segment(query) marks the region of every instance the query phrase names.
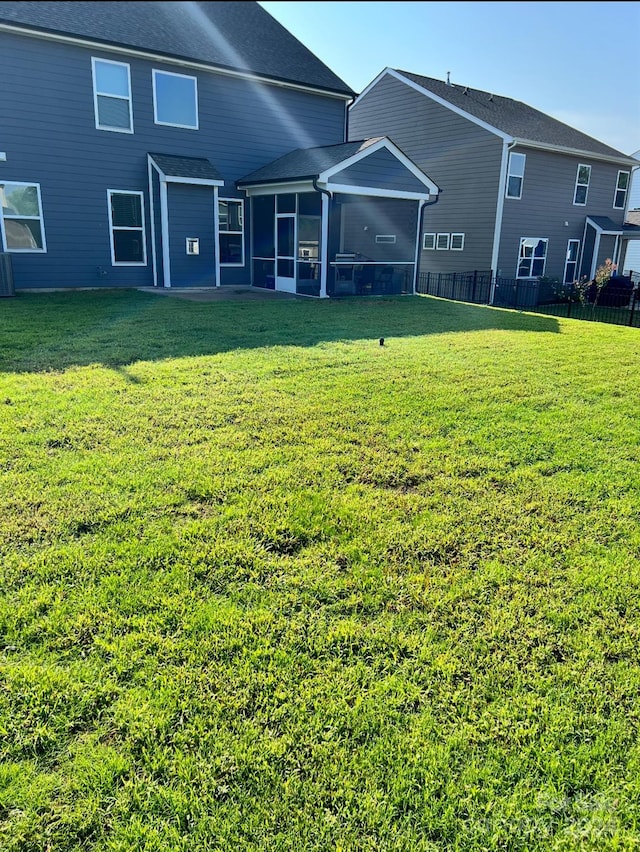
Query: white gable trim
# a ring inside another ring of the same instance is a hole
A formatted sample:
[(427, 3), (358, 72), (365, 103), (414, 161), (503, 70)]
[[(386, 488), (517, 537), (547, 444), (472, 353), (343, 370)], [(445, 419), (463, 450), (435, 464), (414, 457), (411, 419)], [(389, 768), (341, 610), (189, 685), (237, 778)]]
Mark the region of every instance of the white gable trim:
[[(428, 189), (430, 195), (439, 195), (439, 188), (388, 138), (384, 137), (376, 142), (364, 147), (357, 153), (320, 173), (318, 177), (318, 182), (325, 185), (332, 176), (346, 169), (379, 150), (384, 148), (393, 156), (421, 183)], [(402, 197), (419, 197), (420, 193), (411, 193)]]
[(420, 201), (427, 201), (431, 198), (428, 191), (423, 193), (397, 190), (393, 190), (349, 184), (324, 183), (318, 180), (317, 185), (322, 188), (334, 193), (383, 198), (389, 198)]
[(387, 75), (399, 81), (442, 106), (504, 140), (510, 142), (514, 141), (512, 136), (498, 129), (454, 105), (411, 80), (405, 77), (393, 69), (387, 67), (371, 84), (370, 83), (348, 108), (350, 109), (358, 103), (374, 85), (378, 83), (383, 76)]

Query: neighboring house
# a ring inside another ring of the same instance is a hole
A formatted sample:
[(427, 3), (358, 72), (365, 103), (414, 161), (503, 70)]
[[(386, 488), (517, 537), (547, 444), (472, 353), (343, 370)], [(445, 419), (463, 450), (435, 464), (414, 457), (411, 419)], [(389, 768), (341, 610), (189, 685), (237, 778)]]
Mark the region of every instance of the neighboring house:
[[(640, 149), (631, 156), (638, 162), (632, 174), (631, 183), (630, 196), (626, 223), (640, 227)], [(623, 269), (625, 274), (633, 272), (635, 281), (640, 282), (640, 241), (634, 241), (629, 244), (625, 257)]]
[(356, 139), (374, 135), (386, 135), (442, 188), (437, 204), (425, 208), (422, 227), (420, 271), (446, 272), (491, 271), (497, 276), (534, 280), (543, 275), (567, 282), (584, 275), (592, 278), (597, 267), (609, 256), (623, 266), (628, 241), (640, 237), (638, 229), (624, 226), (632, 167), (637, 161), (519, 101), (464, 86), (387, 68), (368, 85), (349, 108), (349, 136)]
[[(16, 289), (107, 287), (258, 285), (316, 295), (332, 295), (351, 274), (354, 292), (369, 292), (378, 288), (411, 289), (415, 270), (418, 211), (437, 194), (437, 187), (387, 139), (346, 144), (347, 103), (355, 96), (349, 87), (255, 2), (0, 2), (0, 74), (4, 84), (0, 107), (0, 248), (11, 255)], [(362, 268), (369, 263), (369, 281), (363, 282)]]

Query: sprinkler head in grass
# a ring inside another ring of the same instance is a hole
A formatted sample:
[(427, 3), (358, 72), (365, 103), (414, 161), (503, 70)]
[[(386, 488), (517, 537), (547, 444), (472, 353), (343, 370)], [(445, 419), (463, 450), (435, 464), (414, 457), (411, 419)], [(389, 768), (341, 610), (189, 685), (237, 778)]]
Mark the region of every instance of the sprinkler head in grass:
[(380, 346), (384, 346), (384, 337), (381, 337), (379, 340), (379, 342)]

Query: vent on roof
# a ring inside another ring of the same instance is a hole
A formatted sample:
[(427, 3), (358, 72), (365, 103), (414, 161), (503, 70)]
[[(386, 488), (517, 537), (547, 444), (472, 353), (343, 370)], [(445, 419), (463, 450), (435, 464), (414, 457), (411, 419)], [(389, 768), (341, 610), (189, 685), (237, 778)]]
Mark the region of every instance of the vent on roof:
[(446, 84), (447, 86), (451, 86), (452, 85), (450, 81), (450, 71), (447, 71), (447, 77)]
[(469, 91), (468, 87), (465, 87), (463, 91), (464, 96), (465, 95), (468, 95)]
[(494, 98), (493, 94), (490, 94), (488, 99), (491, 103), (494, 99)]

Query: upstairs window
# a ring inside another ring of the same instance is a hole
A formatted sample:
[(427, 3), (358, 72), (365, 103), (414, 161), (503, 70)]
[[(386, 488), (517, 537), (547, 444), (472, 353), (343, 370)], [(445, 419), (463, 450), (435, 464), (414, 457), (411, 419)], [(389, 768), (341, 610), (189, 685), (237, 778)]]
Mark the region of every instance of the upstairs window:
[(436, 241), (436, 233), (423, 233), (423, 250), (434, 250)]
[(579, 164), (577, 170), (573, 204), (582, 206), (586, 205), (589, 185), (591, 172), (591, 165)]
[(450, 249), (453, 251), (462, 251), (464, 248), (464, 243), (465, 233), (452, 233), (451, 236)]
[(548, 243), (548, 239), (544, 238), (521, 238), (520, 243), (519, 258), (517, 274), (517, 278), (532, 278), (544, 275), (546, 260)]
[(40, 185), (18, 182), (0, 183), (0, 215), (6, 250), (13, 252), (42, 252), (46, 251), (40, 192)]
[(129, 266), (146, 265), (146, 250), (144, 228), (143, 196), (141, 192), (108, 190), (108, 204), (111, 245), (112, 264)]
[(522, 198), (522, 193), (526, 159), (526, 155), (519, 153), (511, 152), (509, 156), (508, 174), (507, 178), (506, 195), (507, 198), (518, 199)]
[(449, 250), (450, 244), (450, 235), (447, 233), (438, 233), (437, 236), (436, 246), (436, 250)]
[(617, 177), (616, 188), (613, 207), (616, 209), (624, 209), (626, 205), (626, 202), (629, 185), (630, 173), (627, 171), (619, 171)]
[(153, 75), (154, 117), (157, 124), (189, 129), (198, 129), (197, 79), (191, 76), (154, 70)]
[(243, 200), (220, 199), (218, 203), (218, 218), (220, 261), (221, 266), (244, 266), (244, 225)]
[(133, 133), (130, 73), (129, 64), (92, 58), (92, 66), (94, 97), (94, 107), (96, 128), (118, 132)]

